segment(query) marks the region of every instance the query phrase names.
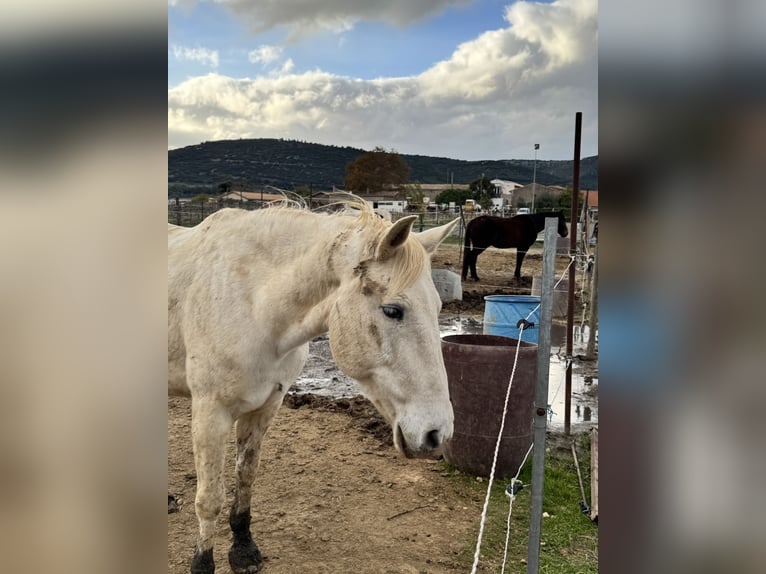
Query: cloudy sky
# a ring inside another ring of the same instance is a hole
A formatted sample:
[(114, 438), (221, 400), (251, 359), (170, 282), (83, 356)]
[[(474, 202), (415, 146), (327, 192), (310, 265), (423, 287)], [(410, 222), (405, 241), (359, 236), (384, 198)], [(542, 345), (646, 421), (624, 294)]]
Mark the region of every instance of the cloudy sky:
[(539, 159), (572, 159), (575, 111), (583, 112), (582, 157), (597, 154), (597, 0), (559, 0), (552, 2), (476, 0), (168, 0), (168, 144), (170, 149), (218, 139), (273, 137), (371, 149), (378, 145), (405, 153), (468, 159), (532, 159), (534, 143), (540, 143)]

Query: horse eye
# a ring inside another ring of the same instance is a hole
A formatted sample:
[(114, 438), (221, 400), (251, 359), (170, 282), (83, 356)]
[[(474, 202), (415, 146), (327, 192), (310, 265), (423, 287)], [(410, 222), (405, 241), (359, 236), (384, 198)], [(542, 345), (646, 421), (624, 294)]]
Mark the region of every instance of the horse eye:
[(404, 313), (403, 309), (397, 305), (382, 305), (381, 308), (383, 312), (388, 318), (400, 321), (403, 319)]

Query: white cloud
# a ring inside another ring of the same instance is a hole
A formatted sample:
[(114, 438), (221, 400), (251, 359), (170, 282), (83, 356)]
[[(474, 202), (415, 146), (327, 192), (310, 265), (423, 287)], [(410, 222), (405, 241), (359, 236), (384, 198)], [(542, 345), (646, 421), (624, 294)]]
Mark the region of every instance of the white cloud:
[(294, 67), (294, 63), (292, 59), (288, 58), (284, 63), (281, 68), (279, 73), (282, 74), (287, 74), (291, 72)]
[(192, 61), (215, 68), (217, 68), (219, 64), (219, 56), (218, 51), (200, 47), (191, 48), (177, 45), (171, 46), (171, 50), (175, 58), (180, 61)]
[[(379, 21), (400, 26), (440, 13), (451, 6), (465, 5), (474, 0), (397, 0), (375, 1), (343, 0), (215, 0), (233, 12), (254, 31), (259, 33), (278, 27), (284, 27), (288, 29), (291, 38), (303, 37), (323, 30), (327, 30), (339, 33), (351, 29), (358, 21)], [(195, 0), (184, 0), (191, 3)]]
[(267, 65), (279, 59), (282, 54), (282, 48), (277, 46), (263, 45), (247, 53), (250, 62), (258, 64)]
[(370, 149), (376, 145), (394, 148), (404, 153), (423, 153), (469, 159), (532, 157), (532, 142), (541, 143), (541, 158), (567, 159), (571, 156), (575, 111), (583, 111), (583, 156), (597, 153), (597, 6), (595, 0), (560, 0), (549, 5), (518, 2), (507, 9), (508, 27), (488, 32), (458, 47), (450, 58), (413, 77), (361, 80), (315, 71), (292, 75), (292, 60), (287, 60), (280, 70), (256, 78), (239, 79), (213, 74), (189, 80), (169, 90), (169, 144), (174, 148), (207, 140), (246, 137), (283, 137)]

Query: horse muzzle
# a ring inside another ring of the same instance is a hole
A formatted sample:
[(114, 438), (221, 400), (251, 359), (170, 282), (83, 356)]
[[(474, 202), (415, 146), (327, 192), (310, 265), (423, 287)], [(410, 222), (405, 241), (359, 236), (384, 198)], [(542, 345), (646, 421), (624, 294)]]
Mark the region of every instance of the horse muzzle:
[(450, 425), (449, 434), (440, 429), (433, 429), (427, 431), (420, 436), (411, 437), (407, 440), (400, 425), (396, 423), (394, 434), (394, 444), (397, 450), (403, 454), (406, 458), (439, 458), (443, 452), (444, 444), (451, 436), (452, 433)]

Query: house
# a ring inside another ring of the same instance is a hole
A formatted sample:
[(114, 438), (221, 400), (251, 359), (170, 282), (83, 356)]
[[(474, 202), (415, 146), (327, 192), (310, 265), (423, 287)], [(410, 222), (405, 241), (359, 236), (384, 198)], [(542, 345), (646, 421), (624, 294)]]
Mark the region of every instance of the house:
[(597, 235), (598, 213), (598, 190), (583, 190), (582, 193), (585, 198), (583, 202), (583, 206), (581, 212), (580, 219), (584, 226), (585, 232), (585, 237), (587, 237), (589, 242), (593, 243)]
[(372, 205), (376, 209), (382, 209), (389, 211), (402, 212), (406, 210), (408, 204), (405, 190), (385, 190), (375, 193), (358, 193), (357, 195)]
[(489, 181), (494, 187), (494, 193), (492, 199), (494, 211), (502, 211), (504, 212), (510, 209), (513, 204), (514, 191), (519, 188), (523, 187), (522, 184), (512, 181), (497, 179), (493, 179)]

